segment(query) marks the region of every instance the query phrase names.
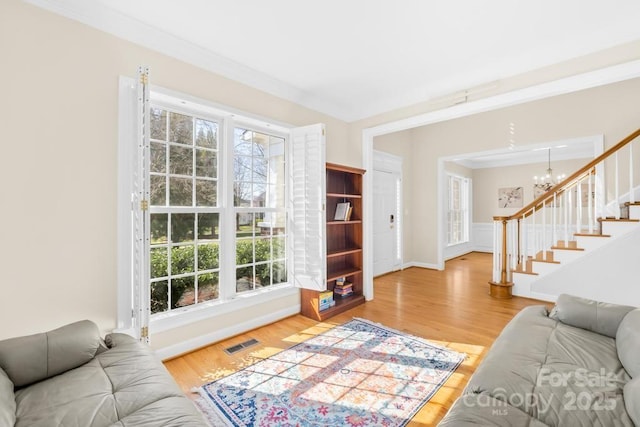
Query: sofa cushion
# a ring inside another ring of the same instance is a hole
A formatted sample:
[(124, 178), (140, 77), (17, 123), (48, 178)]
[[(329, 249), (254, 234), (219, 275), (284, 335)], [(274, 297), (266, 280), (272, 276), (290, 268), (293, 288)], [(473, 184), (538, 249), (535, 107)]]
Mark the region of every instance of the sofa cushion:
[(616, 341), (618, 356), (624, 367), (631, 377), (636, 378), (640, 376), (640, 357), (637, 356), (640, 354), (640, 308), (628, 313), (621, 322), (616, 335)]
[(16, 427), (47, 427), (54, 426), (77, 427), (107, 427), (154, 426), (173, 427), (206, 426), (205, 422), (193, 404), (182, 392), (164, 366), (148, 347), (125, 335), (114, 334), (107, 340), (112, 347), (98, 355), (87, 363), (75, 369), (16, 391), (17, 413)]
[(0, 426), (13, 426), (15, 422), (16, 405), (14, 393), (14, 386), (5, 372), (0, 368)]
[(640, 425), (640, 378), (635, 378), (626, 384), (624, 388), (624, 401), (626, 409), (633, 422), (638, 426)]
[(67, 325), (49, 332), (0, 341), (0, 366), (6, 373), (16, 387), (22, 387), (62, 373), (82, 365), (93, 359), (101, 345), (101, 340), (97, 326), (92, 322), (85, 320)]
[[(501, 402), (515, 413), (516, 409), (549, 426), (593, 425), (593, 416), (597, 417), (599, 425), (612, 425), (629, 426), (633, 425), (625, 409), (623, 394), (623, 387), (630, 379), (617, 357), (615, 339), (584, 329), (571, 326), (549, 318), (544, 306), (530, 306), (518, 313), (497, 338), (484, 360), (470, 379), (463, 395), (481, 394)], [(503, 425), (499, 409), (495, 414), (495, 423), (486, 425)], [(592, 406), (603, 405), (603, 410), (593, 411)], [(490, 412), (482, 412), (482, 416), (491, 416)]]
[(599, 302), (566, 294), (561, 294), (558, 298), (556, 304), (549, 317), (565, 324), (592, 331), (610, 337), (615, 338), (621, 320), (635, 307)]

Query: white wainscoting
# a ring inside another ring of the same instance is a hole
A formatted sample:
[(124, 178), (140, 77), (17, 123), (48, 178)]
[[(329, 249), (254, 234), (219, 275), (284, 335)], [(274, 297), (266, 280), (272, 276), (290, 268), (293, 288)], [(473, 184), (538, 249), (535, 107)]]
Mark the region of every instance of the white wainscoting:
[(493, 253), (493, 223), (472, 223), (472, 233), (473, 251)]

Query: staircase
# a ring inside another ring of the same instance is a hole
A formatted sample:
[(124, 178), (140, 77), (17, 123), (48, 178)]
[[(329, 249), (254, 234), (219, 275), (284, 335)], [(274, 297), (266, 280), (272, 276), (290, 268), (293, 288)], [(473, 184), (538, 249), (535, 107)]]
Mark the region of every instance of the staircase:
[[(494, 217), (494, 239), (493, 280), (489, 282), (491, 295), (495, 297), (506, 297), (510, 294), (552, 301), (560, 294), (576, 287), (567, 271), (572, 271), (570, 266), (581, 264), (580, 272), (591, 269), (594, 274), (583, 277), (585, 297), (590, 297), (601, 292), (596, 289), (608, 286), (602, 283), (591, 283), (590, 277), (599, 277), (598, 273), (614, 267), (602, 264), (594, 254), (615, 251), (616, 241), (635, 230), (640, 238), (640, 203), (635, 201), (640, 185), (640, 175), (637, 170), (640, 166), (640, 160), (634, 154), (633, 145), (640, 140), (640, 128), (555, 186), (515, 214), (509, 217)], [(629, 265), (621, 265), (614, 268), (623, 269), (635, 267), (632, 260)], [(629, 189), (624, 195), (620, 194), (620, 188)], [(627, 246), (620, 245), (622, 250), (629, 250)], [(606, 301), (612, 298), (599, 298)]]

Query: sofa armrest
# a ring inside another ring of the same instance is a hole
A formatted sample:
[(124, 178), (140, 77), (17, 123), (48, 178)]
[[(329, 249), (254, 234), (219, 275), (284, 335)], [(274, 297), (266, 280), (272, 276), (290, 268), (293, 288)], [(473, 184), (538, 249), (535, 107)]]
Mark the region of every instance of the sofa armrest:
[(113, 348), (115, 347), (138, 342), (138, 340), (129, 335), (121, 333), (112, 333), (105, 336), (105, 342), (108, 348)]
[(615, 339), (619, 324), (622, 320), (634, 307), (601, 302), (596, 301), (566, 294), (561, 294), (558, 298), (555, 306), (551, 312), (549, 317), (568, 325), (577, 327), (610, 337)]
[(89, 320), (82, 320), (44, 333), (8, 339), (0, 341), (0, 367), (4, 370), (15, 387), (22, 387), (62, 373), (85, 364), (94, 358), (100, 347), (101, 341), (97, 325)]

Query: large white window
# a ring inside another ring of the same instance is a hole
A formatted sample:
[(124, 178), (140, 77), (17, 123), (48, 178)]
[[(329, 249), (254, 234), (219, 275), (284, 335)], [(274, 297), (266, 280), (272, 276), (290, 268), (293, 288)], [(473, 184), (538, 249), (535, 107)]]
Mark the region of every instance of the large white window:
[[(120, 77), (118, 170), (118, 329), (148, 341), (149, 332), (159, 332), (206, 318), (221, 316), (298, 294), (294, 286), (321, 289), (326, 285), (324, 254), (324, 126), (320, 124), (297, 128), (252, 116), (191, 96), (160, 88), (150, 90), (147, 69), (140, 67), (137, 80)], [(231, 334), (298, 311), (294, 305), (257, 320), (250, 317), (221, 334)]]
[(192, 110), (177, 110), (174, 106), (152, 103), (150, 110), (150, 147), (149, 151), (150, 217), (149, 261), (150, 265), (150, 307), (152, 316), (175, 311), (184, 311), (189, 307), (217, 300), (222, 301), (233, 298), (237, 294), (251, 292), (287, 282), (287, 259), (285, 210), (287, 189), (285, 176), (287, 136), (244, 125), (238, 125), (239, 121)]
[(470, 216), (470, 192), (471, 180), (465, 177), (449, 174), (448, 177), (448, 200), (447, 219), (448, 223), (447, 234), (447, 243), (449, 246), (469, 242)]

